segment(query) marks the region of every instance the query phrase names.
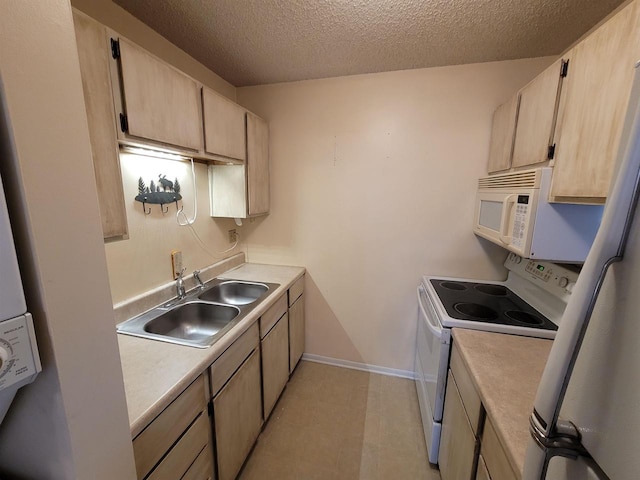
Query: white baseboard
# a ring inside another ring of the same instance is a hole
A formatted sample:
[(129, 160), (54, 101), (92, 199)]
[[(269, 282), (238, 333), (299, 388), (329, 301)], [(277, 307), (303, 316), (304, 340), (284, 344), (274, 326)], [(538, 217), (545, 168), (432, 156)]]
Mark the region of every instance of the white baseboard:
[(400, 370), (357, 362), (328, 357), (312, 354), (305, 353), (301, 356), (303, 360), (340, 367), (347, 368), (379, 374), (410, 379), (415, 379), (415, 375), (413, 371)]

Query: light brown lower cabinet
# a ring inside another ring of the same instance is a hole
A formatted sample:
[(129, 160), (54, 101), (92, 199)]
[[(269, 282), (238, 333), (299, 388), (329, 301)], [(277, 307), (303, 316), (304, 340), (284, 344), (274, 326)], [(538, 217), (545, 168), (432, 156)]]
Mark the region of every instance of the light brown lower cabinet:
[(214, 480), (213, 469), (213, 460), (212, 449), (210, 445), (208, 445), (201, 451), (196, 459), (181, 479), (182, 480)]
[(268, 418), (274, 406), (285, 386), (289, 377), (289, 343), (288, 314), (285, 313), (261, 341), (262, 361), (263, 410), (265, 419)]
[(259, 349), (255, 349), (213, 399), (213, 410), (217, 460), (217, 470), (219, 480), (233, 480), (237, 476), (261, 429), (262, 421), (261, 380)]
[(304, 294), (301, 294), (297, 300), (289, 307), (289, 366), (290, 372), (293, 372), (304, 351), (305, 345), (305, 328), (304, 305)]
[(481, 453), (486, 465), (487, 470), (491, 478), (495, 480), (516, 480), (518, 477), (511, 466), (503, 447), (495, 431), (490, 418), (488, 417), (485, 423), (484, 431), (482, 437), (482, 444)]
[(211, 448), (209, 441), (209, 425), (206, 407), (209, 396), (208, 389), (204, 375), (201, 375), (190, 385), (145, 428), (133, 441), (133, 447), (137, 474), (138, 478), (162, 479), (181, 478), (203, 448)]
[(478, 464), (477, 471), (475, 479), (478, 480), (491, 480), (490, 476), (483, 458), (481, 454), (478, 459)]
[(474, 472), (476, 455), (478, 444), (476, 437), (466, 414), (462, 400), (451, 371), (449, 371), (445, 396), (446, 400), (442, 423), (442, 430), (438, 460), (442, 480), (470, 480)]
[[(149, 480), (163, 480), (182, 479), (198, 456), (200, 451), (204, 449), (210, 450), (209, 437), (209, 420), (207, 412), (203, 411), (181, 438), (160, 463), (147, 478)], [(212, 476), (212, 469), (208, 474)], [(202, 479), (208, 477), (194, 477)]]

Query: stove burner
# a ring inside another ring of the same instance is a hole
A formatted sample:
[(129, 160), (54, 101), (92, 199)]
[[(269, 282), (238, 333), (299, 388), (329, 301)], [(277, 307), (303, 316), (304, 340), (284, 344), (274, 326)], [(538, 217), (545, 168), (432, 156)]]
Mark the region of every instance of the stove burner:
[(527, 312), (519, 311), (508, 311), (504, 313), (507, 317), (515, 321), (529, 325), (541, 325), (545, 322), (543, 319), (533, 314)]
[(506, 296), (508, 293), (508, 289), (502, 285), (484, 284), (479, 284), (475, 286), (475, 289), (485, 294), (495, 296)]
[(491, 320), (497, 318), (498, 314), (492, 309), (488, 307), (479, 304), (471, 303), (456, 303), (453, 308), (459, 313), (471, 317), (475, 319), (484, 320)]
[(466, 286), (460, 283), (448, 281), (439, 284), (443, 287), (450, 290), (457, 290), (459, 291), (466, 290)]

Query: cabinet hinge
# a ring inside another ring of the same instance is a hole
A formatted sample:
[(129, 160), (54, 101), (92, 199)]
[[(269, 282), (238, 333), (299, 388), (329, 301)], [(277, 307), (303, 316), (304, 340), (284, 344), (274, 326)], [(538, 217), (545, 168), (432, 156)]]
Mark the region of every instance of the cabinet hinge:
[(560, 76), (563, 78), (567, 76), (568, 72), (569, 60), (563, 60), (562, 62)]
[(128, 132), (128, 120), (126, 115), (122, 113), (120, 113), (120, 127), (123, 133), (124, 132)]
[(213, 403), (211, 402), (210, 401), (207, 405), (207, 410), (209, 417), (213, 418)]
[(111, 48), (112, 56), (115, 60), (116, 59), (120, 58), (120, 49), (119, 40), (117, 40), (112, 38), (110, 39), (111, 43)]
[(555, 144), (548, 146), (548, 152), (547, 157), (549, 160), (553, 159), (555, 154), (556, 144)]

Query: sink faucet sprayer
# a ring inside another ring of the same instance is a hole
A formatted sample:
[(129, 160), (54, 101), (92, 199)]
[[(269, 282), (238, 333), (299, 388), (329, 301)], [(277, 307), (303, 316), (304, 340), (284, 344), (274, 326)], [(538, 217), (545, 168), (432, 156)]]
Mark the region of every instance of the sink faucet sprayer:
[(198, 288), (201, 290), (205, 288), (205, 287), (204, 283), (200, 277), (200, 270), (195, 270), (193, 273), (193, 277), (194, 277), (198, 285)]

